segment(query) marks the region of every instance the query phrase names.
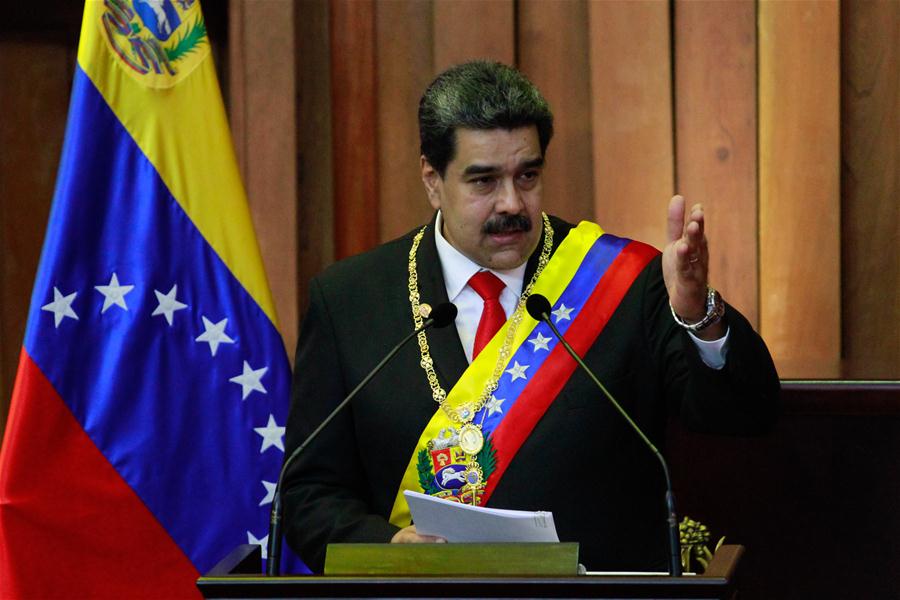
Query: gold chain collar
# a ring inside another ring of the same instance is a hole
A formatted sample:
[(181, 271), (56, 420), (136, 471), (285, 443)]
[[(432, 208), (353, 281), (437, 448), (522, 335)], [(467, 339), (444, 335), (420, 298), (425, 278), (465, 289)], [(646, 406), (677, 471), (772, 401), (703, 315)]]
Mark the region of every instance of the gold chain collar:
[[(442, 388), (435, 372), (425, 331), (418, 333), (418, 341), (421, 356), (420, 365), (425, 372), (434, 399), (445, 412), (452, 422), (459, 425), (471, 422), (475, 415), (490, 399), (498, 384), (499, 379), (509, 358), (512, 345), (518, 328), (525, 314), (525, 305), (534, 284), (549, 261), (553, 243), (553, 231), (547, 215), (542, 213), (544, 232), (544, 241), (536, 271), (521, 295), (512, 316), (491, 377), (486, 384), (484, 390), (475, 404), (467, 403), (455, 410), (447, 405), (447, 392)], [(409, 276), (408, 285), (410, 302), (415, 328), (422, 327), (423, 317), (421, 311), (416, 258), (418, 248), (427, 228), (427, 224), (415, 235), (409, 254), (408, 266)]]

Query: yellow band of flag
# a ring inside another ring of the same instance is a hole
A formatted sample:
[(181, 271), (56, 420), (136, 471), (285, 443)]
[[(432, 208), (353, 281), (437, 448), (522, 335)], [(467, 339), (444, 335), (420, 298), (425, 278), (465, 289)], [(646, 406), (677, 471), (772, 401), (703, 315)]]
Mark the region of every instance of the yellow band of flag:
[[(206, 33), (177, 66), (165, 65), (165, 57), (143, 42), (139, 31), (129, 34), (126, 29), (136, 27), (130, 2), (87, 0), (78, 52), (78, 63), (139, 147), (156, 169), (163, 182), (205, 239), (273, 323), (277, 323), (274, 305), (267, 283), (247, 204), (246, 194), (240, 178)], [(198, 1), (181, 15), (185, 29), (192, 25), (205, 31)], [(162, 74), (148, 68), (148, 73), (140, 73), (144, 64), (157, 58), (163, 61)], [(180, 37), (172, 37), (171, 45), (184, 40)]]

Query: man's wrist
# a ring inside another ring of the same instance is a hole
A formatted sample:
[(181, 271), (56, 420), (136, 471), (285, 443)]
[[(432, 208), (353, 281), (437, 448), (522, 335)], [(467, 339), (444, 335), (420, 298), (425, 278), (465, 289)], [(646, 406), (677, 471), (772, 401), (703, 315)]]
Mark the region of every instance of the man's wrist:
[(701, 335), (704, 331), (721, 324), (721, 320), (725, 313), (725, 305), (719, 293), (712, 286), (707, 286), (706, 311), (705, 315), (700, 319), (694, 322), (688, 322), (677, 313), (671, 302), (669, 304), (673, 319), (681, 327), (703, 339), (716, 339), (722, 335), (725, 329), (721, 326), (717, 328), (719, 333), (717, 337), (709, 337), (705, 335)]

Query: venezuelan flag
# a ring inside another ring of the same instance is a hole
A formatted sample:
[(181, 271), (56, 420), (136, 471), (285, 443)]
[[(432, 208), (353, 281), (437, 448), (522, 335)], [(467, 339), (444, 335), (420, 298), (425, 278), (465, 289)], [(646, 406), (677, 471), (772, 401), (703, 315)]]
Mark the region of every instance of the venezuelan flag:
[(0, 597), (196, 597), (195, 579), (239, 543), (265, 542), (271, 496), (283, 455), (290, 380), (289, 367), (237, 169), (200, 6), (193, 0), (161, 1), (89, 0), (85, 7), (67, 129), (53, 205), (32, 299), (0, 462)]

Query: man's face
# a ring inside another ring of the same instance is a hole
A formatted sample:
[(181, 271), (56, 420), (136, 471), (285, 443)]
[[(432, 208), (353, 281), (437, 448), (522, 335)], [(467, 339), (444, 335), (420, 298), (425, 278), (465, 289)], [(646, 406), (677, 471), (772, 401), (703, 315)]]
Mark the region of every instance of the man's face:
[(533, 125), (510, 130), (502, 129), (481, 130), (456, 129), (456, 157), (449, 163), (443, 179), (422, 156), (421, 161), (423, 178), (431, 205), (442, 212), (443, 226), (442, 233), (451, 245), (482, 267), (502, 270), (514, 268), (525, 262), (537, 246), (542, 231), (541, 204), (543, 158), (541, 154), (537, 129)]

